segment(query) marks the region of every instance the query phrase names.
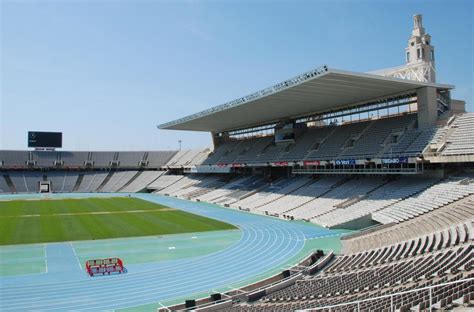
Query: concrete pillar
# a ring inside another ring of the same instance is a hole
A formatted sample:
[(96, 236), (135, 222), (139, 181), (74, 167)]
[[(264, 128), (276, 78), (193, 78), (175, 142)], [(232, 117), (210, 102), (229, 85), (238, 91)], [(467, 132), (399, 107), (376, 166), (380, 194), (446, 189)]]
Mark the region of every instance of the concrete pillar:
[(432, 87), (424, 87), (417, 90), (418, 114), (418, 127), (421, 129), (429, 128), (435, 126), (438, 115), (437, 114), (437, 105), (436, 88)]

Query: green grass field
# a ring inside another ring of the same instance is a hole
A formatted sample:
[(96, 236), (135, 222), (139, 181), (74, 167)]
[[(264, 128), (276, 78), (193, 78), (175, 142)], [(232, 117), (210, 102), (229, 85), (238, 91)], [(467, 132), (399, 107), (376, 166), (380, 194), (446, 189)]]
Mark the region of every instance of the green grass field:
[(192, 214), (165, 206), (134, 198), (90, 198), (88, 199), (35, 200), (0, 201), (0, 245), (86, 240), (171, 234), (234, 229), (234, 226), (223, 222)]

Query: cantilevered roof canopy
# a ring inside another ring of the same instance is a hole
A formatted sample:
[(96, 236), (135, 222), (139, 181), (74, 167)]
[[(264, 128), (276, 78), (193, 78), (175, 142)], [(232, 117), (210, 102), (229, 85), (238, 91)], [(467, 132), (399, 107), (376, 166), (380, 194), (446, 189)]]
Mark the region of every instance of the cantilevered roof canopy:
[(252, 94), (212, 108), (180, 119), (159, 125), (159, 129), (219, 132), (247, 128), (271, 123), (290, 118), (295, 118), (337, 109), (347, 108), (357, 103), (383, 97), (411, 92), (421, 87), (431, 86), (440, 89), (453, 89), (451, 85), (434, 84), (381, 76), (372, 74), (351, 72), (333, 69), (323, 66), (316, 69)]

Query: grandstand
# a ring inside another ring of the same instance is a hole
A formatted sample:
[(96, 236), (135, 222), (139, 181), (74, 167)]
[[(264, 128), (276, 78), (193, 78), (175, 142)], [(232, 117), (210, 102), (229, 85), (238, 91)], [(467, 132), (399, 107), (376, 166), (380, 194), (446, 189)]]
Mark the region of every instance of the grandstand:
[[(270, 87), (210, 109), (160, 125), (160, 129), (211, 132), (214, 149), (169, 151), (0, 151), (0, 193), (38, 193), (40, 182), (50, 182), (54, 193), (147, 193), (222, 206), (235, 213), (264, 216), (283, 222), (297, 221), (327, 229), (356, 231), (341, 238), (342, 250), (340, 254), (329, 250), (314, 250), (308, 258), (286, 272), (265, 280), (223, 293), (218, 301), (198, 297), (196, 311), (282, 311), (297, 310), (320, 311), (415, 311), (472, 307), (474, 295), (473, 247), (474, 229), (474, 113), (466, 113), (463, 102), (451, 98), (452, 85), (436, 83), (432, 53), (424, 53), (416, 61), (408, 59), (404, 67), (372, 73), (357, 73), (322, 66)], [(421, 15), (415, 15), (414, 28), (407, 51), (434, 51), (422, 26)], [(180, 304), (161, 309), (163, 311), (185, 309), (185, 305)]]
[[(473, 296), (472, 250), (473, 220), (472, 199), (474, 188), (472, 164), (474, 160), (474, 114), (464, 112), (464, 103), (450, 98), (452, 86), (436, 83), (433, 56), (418, 53), (420, 60), (408, 60), (405, 66), (369, 74), (343, 71), (323, 66), (268, 88), (213, 108), (158, 126), (163, 129), (206, 131), (212, 133), (214, 149), (204, 161), (193, 169), (194, 176), (158, 191), (162, 194), (198, 201), (210, 202), (232, 208), (289, 220), (304, 220), (328, 228), (362, 230), (342, 238), (344, 255), (327, 255), (335, 259), (319, 266), (321, 272), (287, 281), (244, 296), (229, 294), (231, 300), (224, 300), (214, 308), (229, 311), (280, 311), (314, 309), (325, 311), (379, 310), (398, 311), (452, 308), (471, 303)], [(421, 16), (415, 15), (412, 36), (407, 51), (417, 55), (416, 49), (434, 51), (422, 26)], [(229, 175), (229, 179), (216, 178), (205, 184), (216, 173)], [(203, 311), (212, 310), (213, 304), (203, 302)], [(192, 187), (187, 193), (188, 181)]]

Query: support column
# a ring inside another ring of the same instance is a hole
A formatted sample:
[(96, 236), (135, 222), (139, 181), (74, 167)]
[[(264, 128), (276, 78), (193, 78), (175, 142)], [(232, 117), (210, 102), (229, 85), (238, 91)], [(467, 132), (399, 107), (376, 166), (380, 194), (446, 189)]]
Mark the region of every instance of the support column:
[(438, 117), (437, 113), (436, 88), (432, 87), (424, 87), (417, 90), (418, 112), (418, 127), (421, 129), (433, 127), (436, 123), (437, 117)]

